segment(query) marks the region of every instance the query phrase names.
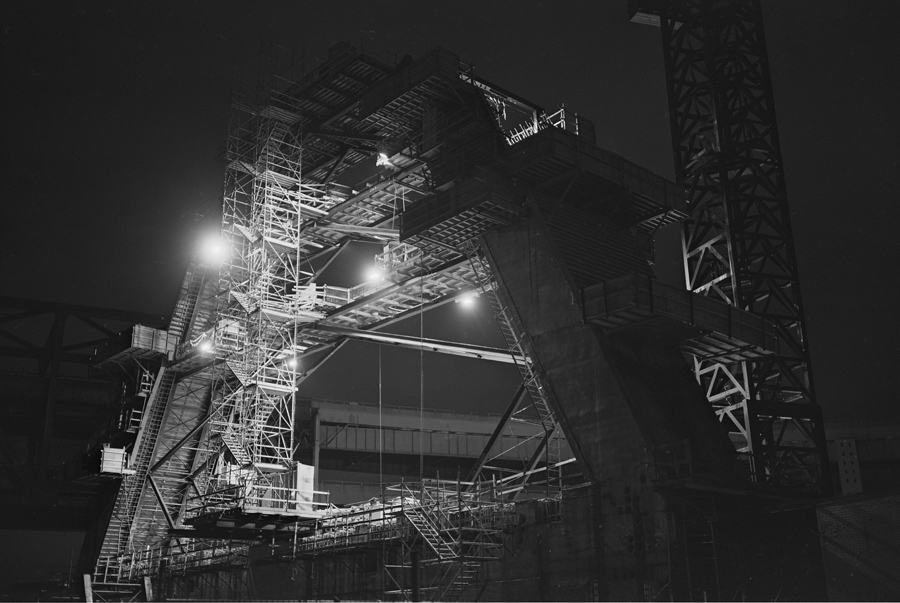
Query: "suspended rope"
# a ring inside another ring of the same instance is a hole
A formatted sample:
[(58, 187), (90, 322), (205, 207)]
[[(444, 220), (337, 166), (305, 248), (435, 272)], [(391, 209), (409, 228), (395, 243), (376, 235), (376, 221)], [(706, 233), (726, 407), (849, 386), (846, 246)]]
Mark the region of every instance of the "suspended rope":
[(420, 393), (419, 416), (419, 435), (420, 463), (419, 472), (420, 482), (424, 481), (424, 452), (423, 443), (424, 421), (424, 279), (424, 271), (420, 278), (420, 376)]
[(379, 472), (380, 484), (383, 490), (384, 486), (383, 471), (383, 432), (382, 409), (382, 345), (378, 344), (378, 373), (379, 377), (378, 390), (378, 417), (379, 455)]

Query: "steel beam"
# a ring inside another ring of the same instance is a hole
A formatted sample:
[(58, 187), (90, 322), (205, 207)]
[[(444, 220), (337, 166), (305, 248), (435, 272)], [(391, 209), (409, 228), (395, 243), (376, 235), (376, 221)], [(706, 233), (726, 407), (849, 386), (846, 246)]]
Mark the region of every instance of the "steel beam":
[(152, 475), (148, 471), (147, 479), (150, 484), (160, 506), (162, 510), (167, 523), (170, 529), (175, 529), (175, 525), (161, 492)]
[(160, 315), (104, 308), (44, 301), (0, 295), (0, 307), (23, 310), (31, 314), (48, 313), (73, 315), (71, 316), (113, 320), (125, 322), (136, 323), (157, 327), (166, 324), (166, 317)]
[(351, 338), (371, 341), (393, 345), (409, 349), (422, 349), (433, 352), (458, 356), (475, 359), (512, 364), (525, 361), (522, 357), (513, 356), (509, 351), (495, 348), (454, 343), (437, 340), (381, 333), (328, 325), (319, 325), (318, 329)]
[(182, 446), (206, 425), (209, 420), (210, 416), (208, 413), (198, 424), (191, 428), (189, 432), (156, 462), (149, 470), (149, 474), (153, 474), (175, 454), (180, 450)]
[(519, 387), (497, 424), (482, 452), (476, 461), (466, 480), (470, 484), (465, 488), (467, 489), (474, 483), (486, 463), (491, 450), (501, 436), (512, 416), (526, 397), (527, 390), (524, 381)]

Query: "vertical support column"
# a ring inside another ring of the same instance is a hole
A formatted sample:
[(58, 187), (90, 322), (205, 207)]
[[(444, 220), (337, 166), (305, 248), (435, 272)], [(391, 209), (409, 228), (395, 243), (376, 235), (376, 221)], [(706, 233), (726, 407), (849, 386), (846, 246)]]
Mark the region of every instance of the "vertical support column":
[(314, 475), (314, 490), (319, 491), (321, 490), (319, 469), (321, 444), (320, 427), (320, 418), (318, 409), (313, 409), (314, 411), (313, 423), (314, 437), (313, 459)]
[(309, 600), (313, 600), (314, 596), (314, 579), (315, 575), (314, 570), (314, 565), (317, 558), (314, 557), (310, 558), (306, 558), (304, 561), (306, 569), (305, 594), (305, 599)]
[(155, 599), (151, 579), (149, 576), (144, 576), (142, 580), (145, 598), (146, 601), (154, 601)]
[(94, 603), (91, 578), (91, 574), (83, 574), (83, 582), (84, 594), (86, 603)]
[(416, 549), (410, 552), (411, 567), (410, 586), (411, 594), (410, 601), (416, 602), (420, 601), (419, 586), (420, 555)]

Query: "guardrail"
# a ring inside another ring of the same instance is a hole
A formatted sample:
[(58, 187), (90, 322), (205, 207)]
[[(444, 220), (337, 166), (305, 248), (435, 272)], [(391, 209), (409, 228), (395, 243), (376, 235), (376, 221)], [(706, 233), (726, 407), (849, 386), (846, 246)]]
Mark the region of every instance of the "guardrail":
[(755, 347), (759, 356), (766, 353), (781, 355), (789, 354), (786, 344), (779, 336), (775, 325), (758, 316), (715, 299), (663, 284), (647, 276), (634, 274), (588, 287), (583, 290), (583, 305), (585, 322), (598, 322), (607, 327), (621, 326), (654, 315), (663, 315), (707, 331), (711, 331)]
[(164, 562), (167, 572), (178, 574), (207, 570), (212, 567), (242, 565), (246, 563), (249, 556), (249, 545), (230, 541), (183, 540), (178, 544), (167, 546), (148, 547), (144, 549), (116, 557), (99, 558), (93, 576), (93, 583), (98, 584), (136, 583), (141, 577), (158, 574)]

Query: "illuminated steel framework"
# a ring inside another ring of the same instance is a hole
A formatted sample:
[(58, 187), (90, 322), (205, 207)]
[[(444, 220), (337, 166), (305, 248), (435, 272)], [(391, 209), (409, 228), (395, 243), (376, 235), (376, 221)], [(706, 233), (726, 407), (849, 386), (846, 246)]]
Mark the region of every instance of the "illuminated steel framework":
[[(330, 510), (323, 493), (314, 492), (309, 468), (296, 463), (294, 433), (298, 386), (351, 337), (372, 339), (400, 321), (476, 292), (487, 299), (524, 381), (465, 483), (492, 483), (505, 501), (527, 492), (549, 498), (562, 494), (564, 477), (587, 481), (564, 456), (570, 453), (532, 340), (498, 285), (484, 234), (523, 219), (530, 212), (573, 212), (563, 201), (587, 200), (608, 219), (601, 238), (583, 219), (573, 236), (571, 219), (550, 223), (571, 246), (563, 250), (578, 260), (575, 275), (582, 286), (647, 269), (646, 255), (633, 244), (632, 229), (647, 237), (657, 228), (685, 217), (676, 187), (594, 145), (593, 125), (564, 109), (549, 113), (475, 76), (454, 54), (438, 49), (414, 61), (397, 63), (369, 50), (338, 44), (330, 50), (329, 61), (295, 82), (281, 79), (234, 97), (235, 116), (226, 151), (227, 170), (221, 237), (226, 256), (213, 267), (189, 273), (170, 332), (180, 344), (159, 372), (155, 408), (141, 429), (133, 458), (142, 459), (128, 489), (128, 516), (110, 525), (121, 533), (107, 553), (117, 580), (134, 575), (132, 556), (142, 549), (159, 549), (161, 558), (179, 553), (190, 539), (253, 539), (265, 530), (284, 531), (299, 523), (313, 524)], [(382, 278), (347, 288), (323, 284), (323, 272), (351, 241), (380, 242)], [(504, 460), (502, 433), (513, 420), (532, 429), (530, 457), (514, 466)], [(421, 523), (417, 548), (428, 544), (428, 525)], [(364, 162), (368, 176), (354, 178), (349, 169)]]
[[(422, 236), (400, 244), (399, 219), (406, 208), (439, 192), (448, 177), (431, 169), (448, 135), (446, 131), (425, 132), (426, 116), (405, 126), (401, 121), (438, 105), (456, 112), (445, 128), (454, 131), (473, 119), (472, 102), (492, 106), (487, 123), (496, 118), (496, 134), (507, 119), (507, 145), (549, 126), (566, 128), (564, 109), (548, 118), (539, 108), (522, 106), (476, 79), (447, 53), (433, 53), (434, 62), (425, 61), (427, 76), (404, 95), (361, 120), (366, 87), (384, 76), (385, 65), (361, 52), (338, 45), (330, 71), (314, 71), (296, 83), (278, 79), (263, 93), (238, 92), (233, 105), (238, 115), (225, 153), (228, 164), (222, 234), (226, 258), (221, 266), (215, 327), (190, 342), (195, 352), (216, 358), (210, 416), (191, 479), (197, 493), (185, 499), (184, 518), (189, 524), (211, 514), (233, 511), (315, 517), (326, 504), (300, 483), (306, 470), (293, 461), (293, 432), (297, 385), (322, 358), (314, 355), (338, 348), (347, 337), (346, 329), (370, 331), (477, 289), (490, 297), (493, 287), (489, 270), (471, 242), (482, 231), (505, 222), (504, 210), (496, 210), (493, 220), (482, 214), (461, 229), (459, 241), (441, 244)], [(554, 493), (560, 491), (559, 440), (553, 417), (518, 343), (522, 338), (508, 321), (502, 323), (514, 359), (523, 371), (535, 404), (517, 409), (522, 418), (537, 411), (535, 436), (541, 444), (526, 468), (509, 470), (521, 483), (510, 495), (522, 490), (540, 464), (554, 477)], [(384, 242), (384, 253), (376, 258), (382, 277), (350, 288), (321, 285), (313, 261), (338, 254), (347, 242), (358, 239)], [(333, 181), (344, 169), (375, 156), (383, 168), (373, 181), (354, 184), (356, 191)], [(468, 88), (468, 103), (454, 89)], [(504, 470), (481, 463), (478, 470)], [(532, 129), (514, 128), (522, 120)], [(570, 117), (568, 126), (577, 127), (578, 121)]]
[(738, 451), (749, 461), (754, 479), (786, 491), (822, 493), (828, 490), (828, 465), (822, 420), (811, 377), (810, 361), (763, 28), (759, 0), (736, 0), (712, 3), (705, 0), (667, 0), (633, 3), (636, 21), (661, 25), (677, 180), (687, 189), (692, 216), (683, 223), (682, 235), (686, 288), (752, 312), (772, 322), (777, 327), (783, 353), (753, 362), (726, 363), (699, 355), (693, 357), (696, 374), (717, 414), (737, 442)]
[[(370, 588), (368, 595), (393, 600), (416, 600), (417, 595), (436, 601), (467, 600), (486, 585), (486, 565), (501, 559), (502, 553), (502, 530), (514, 525), (518, 519), (514, 504), (504, 501), (502, 490), (493, 488), (491, 483), (470, 483), (434, 479), (386, 486), (380, 498), (326, 513), (313, 530), (296, 531), (273, 543), (271, 558), (290, 563), (321, 563), (322, 558), (337, 558), (352, 551), (381, 549), (382, 575)], [(316, 596), (312, 584), (307, 584), (307, 596)], [(549, 500), (548, 505), (558, 510), (558, 501)], [(347, 584), (347, 595), (354, 593), (353, 585)]]
[(91, 587), (99, 595), (127, 597), (144, 587), (135, 581), (123, 565), (128, 557), (165, 537), (167, 528), (174, 527), (173, 515), (177, 516), (180, 505), (179, 493), (186, 488), (184, 462), (177, 454), (193, 433), (205, 410), (205, 393), (208, 389), (207, 371), (185, 372), (183, 363), (174, 360), (199, 323), (203, 324), (202, 295), (207, 270), (193, 262), (187, 270), (168, 329), (143, 342), (136, 336), (141, 332), (154, 333), (153, 329), (138, 330), (130, 348), (110, 356), (102, 349), (94, 359), (96, 368), (114, 364), (130, 370), (138, 366), (144, 403), (136, 412), (131, 410), (124, 430), (137, 433), (129, 454), (129, 471), (119, 489), (107, 525), (100, 526), (98, 558), (92, 576), (85, 576), (86, 587)]

